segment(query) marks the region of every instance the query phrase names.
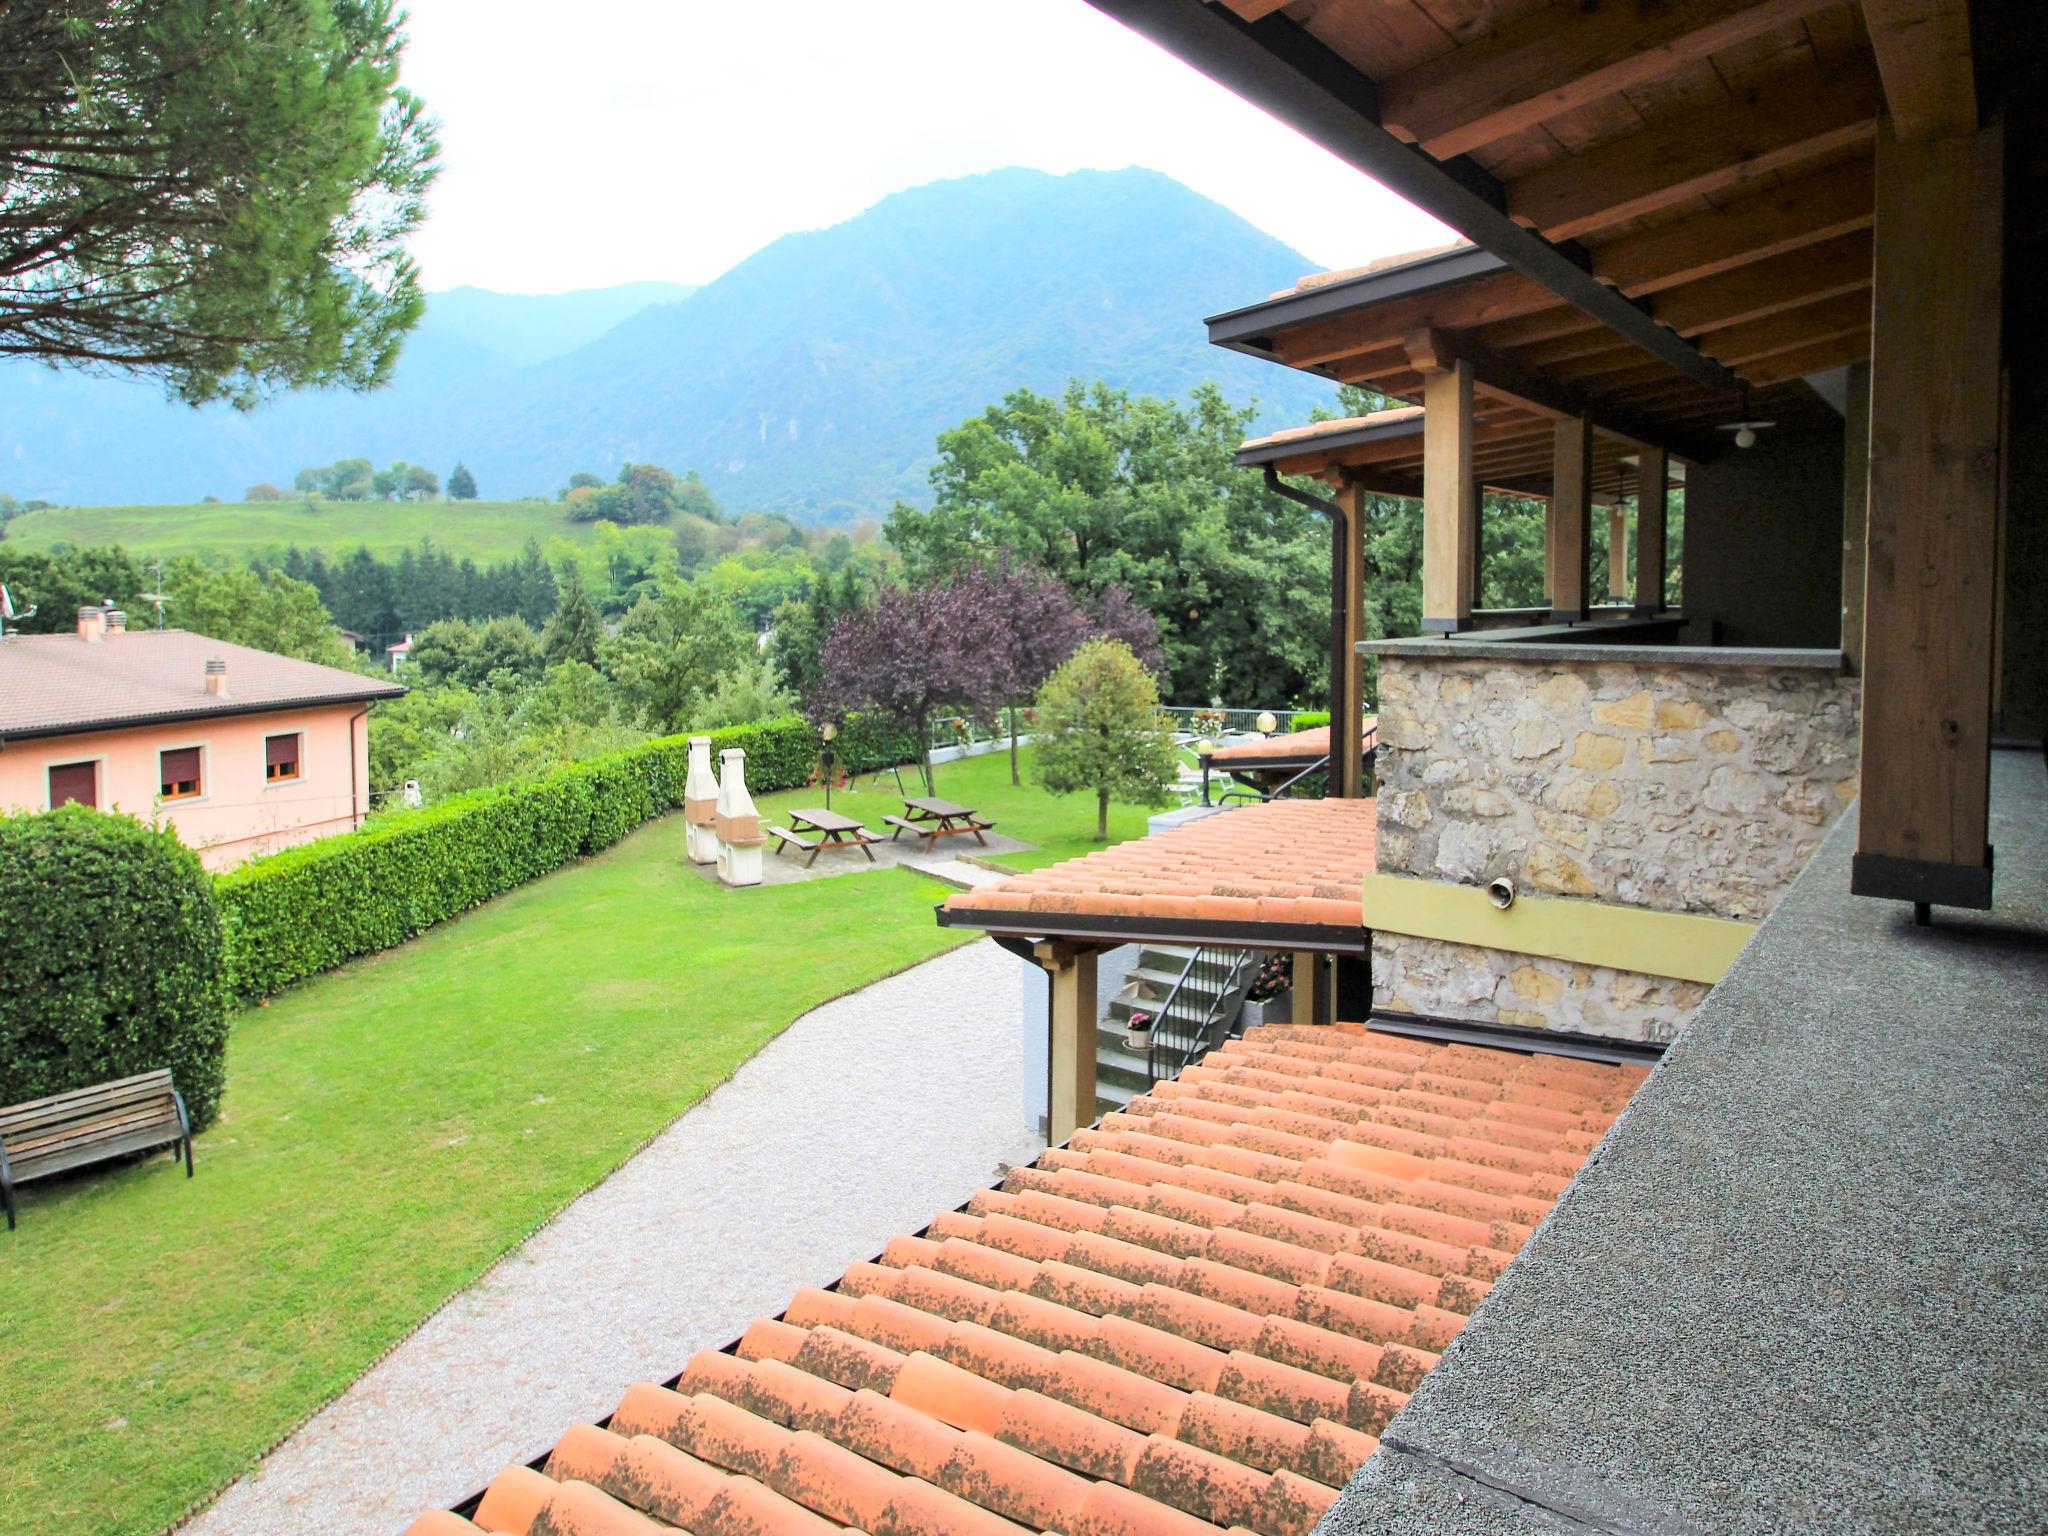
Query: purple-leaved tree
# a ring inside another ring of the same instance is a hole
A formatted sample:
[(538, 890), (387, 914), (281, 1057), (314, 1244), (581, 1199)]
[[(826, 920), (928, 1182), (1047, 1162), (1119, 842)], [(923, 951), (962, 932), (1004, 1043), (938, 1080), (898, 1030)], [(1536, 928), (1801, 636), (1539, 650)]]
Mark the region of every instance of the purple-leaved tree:
[(841, 717), (860, 710), (876, 713), (915, 737), (926, 793), (935, 793), (930, 747), (932, 717), (944, 706), (986, 718), (1002, 698), (1004, 647), (990, 635), (987, 593), (977, 581), (962, 578), (937, 586), (879, 588), (864, 606), (840, 618), (830, 630), (820, 655), (821, 681), (811, 712), (820, 718)]

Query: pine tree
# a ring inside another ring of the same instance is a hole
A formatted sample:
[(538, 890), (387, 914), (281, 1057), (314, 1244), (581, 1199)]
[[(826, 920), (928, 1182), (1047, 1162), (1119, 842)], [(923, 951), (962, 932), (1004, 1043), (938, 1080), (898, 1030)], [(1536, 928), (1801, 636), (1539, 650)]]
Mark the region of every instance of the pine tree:
[(478, 491), (474, 476), (463, 463), (458, 462), (449, 477), (447, 484), (448, 499), (460, 501), (477, 499)]
[(572, 566), (559, 586), (557, 606), (542, 633), (542, 645), (547, 665), (552, 666), (571, 660), (595, 665), (603, 632), (601, 618), (585, 587), (580, 571)]

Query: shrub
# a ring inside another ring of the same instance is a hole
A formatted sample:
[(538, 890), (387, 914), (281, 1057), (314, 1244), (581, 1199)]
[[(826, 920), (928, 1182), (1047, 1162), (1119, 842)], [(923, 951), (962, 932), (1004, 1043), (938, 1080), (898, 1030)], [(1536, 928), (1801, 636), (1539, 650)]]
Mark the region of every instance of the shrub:
[(1310, 729), (1330, 725), (1330, 716), (1327, 710), (1321, 711), (1301, 711), (1294, 714), (1288, 728), (1290, 732)]
[[(687, 769), (687, 737), (675, 735), (563, 767), (530, 780), (452, 797), (429, 807), (385, 815), (361, 830), (285, 850), (228, 872), (216, 881), (233, 988), (241, 995), (266, 994), (360, 955), (396, 945), (440, 922), (578, 857), (608, 847), (646, 821), (680, 805)], [(801, 717), (790, 717), (710, 732), (714, 754), (734, 747), (747, 751), (747, 781), (756, 793), (806, 784), (816, 762), (816, 738)]]
[(0, 1104), (11, 1104), (168, 1067), (196, 1128), (212, 1123), (222, 1095), (228, 1018), (221, 929), (212, 885), (195, 854), (172, 835), (133, 819), (71, 805), (49, 813), (0, 818), (0, 1086)]

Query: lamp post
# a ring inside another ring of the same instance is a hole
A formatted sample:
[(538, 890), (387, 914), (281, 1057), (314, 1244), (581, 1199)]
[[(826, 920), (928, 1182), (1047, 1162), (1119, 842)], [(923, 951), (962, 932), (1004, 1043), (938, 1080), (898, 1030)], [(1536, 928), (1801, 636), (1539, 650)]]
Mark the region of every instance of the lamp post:
[(837, 759), (832, 744), (836, 739), (839, 730), (834, 722), (826, 721), (821, 726), (819, 732), (823, 745), (820, 754), (820, 764), (824, 775), (825, 793), (825, 808), (829, 811), (831, 807), (832, 781)]
[(1277, 719), (1274, 713), (1270, 711), (1262, 711), (1256, 718), (1255, 723), (1257, 730), (1266, 736), (1274, 733), (1277, 727)]
[(1204, 737), (1194, 742), (1194, 749), (1201, 763), (1202, 773), (1202, 803), (1205, 808), (1210, 806), (1210, 788), (1211, 756), (1215, 749), (1213, 743)]

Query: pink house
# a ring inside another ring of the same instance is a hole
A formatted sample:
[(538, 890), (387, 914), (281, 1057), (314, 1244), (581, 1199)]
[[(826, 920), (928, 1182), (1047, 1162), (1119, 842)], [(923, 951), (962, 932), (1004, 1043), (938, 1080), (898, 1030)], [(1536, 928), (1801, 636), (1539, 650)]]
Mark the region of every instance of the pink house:
[(119, 611), (81, 609), (75, 634), (11, 636), (0, 642), (0, 811), (41, 811), (74, 801), (168, 825), (214, 869), (226, 868), (264, 852), (361, 825), (369, 804), (366, 715), (373, 702), (406, 692), (396, 684), (179, 630), (129, 631)]

